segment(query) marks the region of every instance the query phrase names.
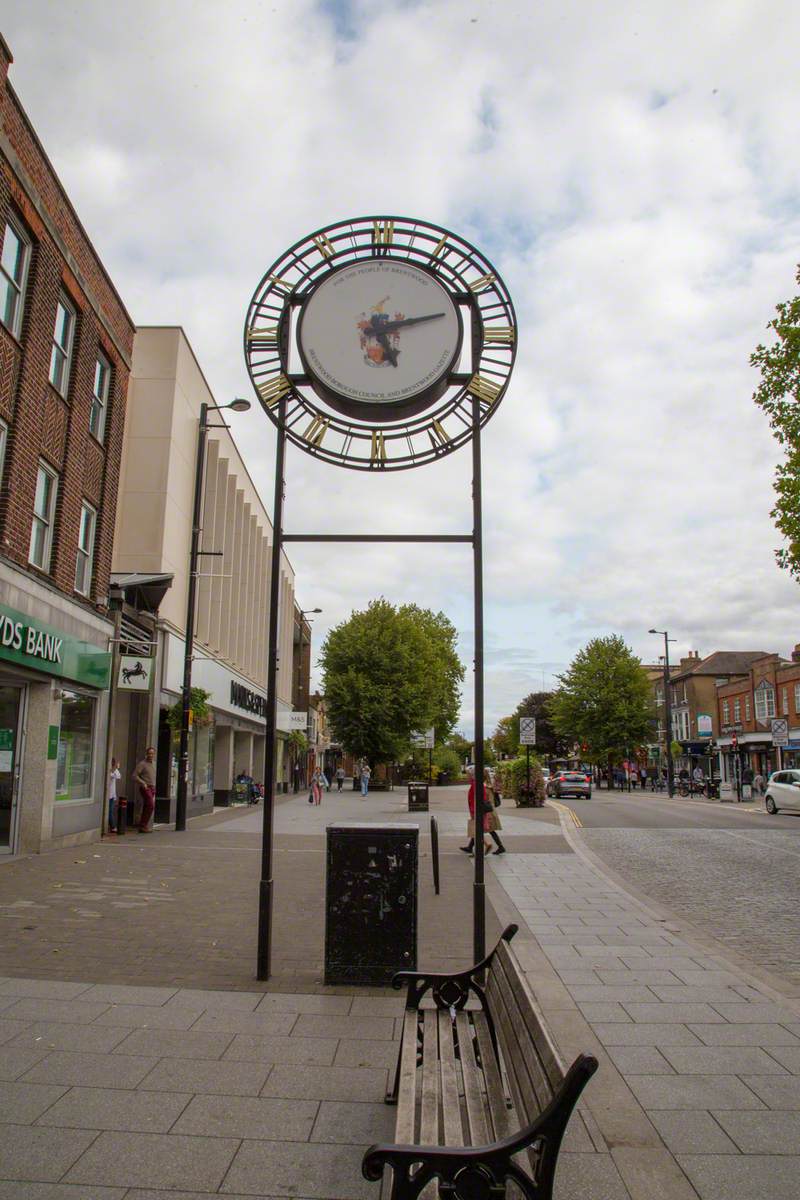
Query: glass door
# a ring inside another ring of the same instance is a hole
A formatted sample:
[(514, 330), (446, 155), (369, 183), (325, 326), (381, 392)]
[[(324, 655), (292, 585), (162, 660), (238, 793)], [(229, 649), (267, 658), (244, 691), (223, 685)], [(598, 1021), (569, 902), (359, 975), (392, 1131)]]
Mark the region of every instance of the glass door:
[(20, 778), (21, 747), (20, 736), (23, 694), (23, 687), (0, 685), (0, 854), (14, 852), (15, 820)]

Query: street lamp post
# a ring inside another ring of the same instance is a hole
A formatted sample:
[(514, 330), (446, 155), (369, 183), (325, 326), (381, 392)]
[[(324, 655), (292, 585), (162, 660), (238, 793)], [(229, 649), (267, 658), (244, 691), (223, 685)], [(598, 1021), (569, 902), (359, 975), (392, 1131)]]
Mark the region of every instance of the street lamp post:
[(671, 745), (672, 733), (672, 724), (669, 653), (668, 648), (669, 642), (676, 640), (669, 638), (667, 631), (660, 631), (650, 628), (649, 633), (664, 637), (665, 652), (664, 657), (664, 694), (665, 716), (665, 742), (667, 766), (667, 788), (670, 799), (674, 796), (674, 772)]
[(201, 404), (196, 455), (193, 508), (186, 618), (184, 665), (182, 689), (182, 710), (179, 740), (179, 764), (177, 788), (175, 830), (186, 831), (188, 776), (188, 741), (191, 706), (191, 685), (197, 582), (197, 564), (199, 556), (217, 556), (218, 551), (200, 551), (199, 544), (201, 529), (202, 489), (205, 461), (206, 437), (208, 428), (227, 428), (227, 426), (209, 426), (207, 418), (210, 411), (221, 411), (227, 409), (238, 412), (249, 411), (251, 403), (241, 397), (228, 404), (218, 405)]

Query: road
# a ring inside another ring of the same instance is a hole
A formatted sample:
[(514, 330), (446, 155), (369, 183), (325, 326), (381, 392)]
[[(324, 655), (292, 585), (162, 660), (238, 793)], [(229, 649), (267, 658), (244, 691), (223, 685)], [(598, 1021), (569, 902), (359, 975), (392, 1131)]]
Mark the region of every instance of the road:
[(774, 973), (800, 995), (800, 929), (797, 880), (800, 869), (800, 814), (768, 814), (732, 804), (717, 804), (644, 793), (610, 793), (595, 791), (591, 799), (566, 799), (562, 802), (575, 814), (582, 827), (577, 834), (585, 845), (639, 891), (693, 924), (751, 962)]

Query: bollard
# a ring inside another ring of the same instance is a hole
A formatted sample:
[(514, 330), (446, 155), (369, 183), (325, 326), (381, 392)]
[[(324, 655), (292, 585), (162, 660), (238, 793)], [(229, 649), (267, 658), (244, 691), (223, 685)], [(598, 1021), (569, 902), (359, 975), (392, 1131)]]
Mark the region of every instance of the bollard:
[(436, 819), (433, 815), (431, 818), (431, 840), (432, 862), (434, 888), (436, 896), (440, 894), (439, 858), (438, 847), (438, 824)]
[(117, 835), (122, 836), (126, 834), (127, 812), (127, 802), (126, 797), (117, 797)]

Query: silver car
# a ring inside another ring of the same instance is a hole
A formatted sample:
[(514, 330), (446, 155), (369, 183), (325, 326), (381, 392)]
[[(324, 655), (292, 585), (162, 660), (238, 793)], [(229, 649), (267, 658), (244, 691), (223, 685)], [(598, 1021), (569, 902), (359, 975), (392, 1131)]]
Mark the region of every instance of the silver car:
[(800, 810), (800, 769), (778, 771), (772, 774), (768, 781), (765, 799), (767, 813), (774, 814), (781, 810)]
[(592, 793), (591, 776), (583, 772), (569, 771), (560, 771), (551, 776), (549, 783), (549, 791), (551, 796), (560, 797), (568, 795), (580, 796), (590, 798)]

